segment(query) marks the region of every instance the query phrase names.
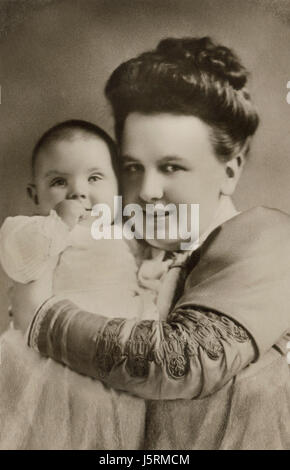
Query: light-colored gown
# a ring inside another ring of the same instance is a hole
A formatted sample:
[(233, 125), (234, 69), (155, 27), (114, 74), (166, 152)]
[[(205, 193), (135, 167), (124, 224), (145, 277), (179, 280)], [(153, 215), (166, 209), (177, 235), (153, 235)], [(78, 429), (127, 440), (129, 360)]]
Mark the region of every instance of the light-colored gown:
[[(123, 449), (138, 448), (144, 440), (145, 418), (145, 400), (112, 390), (99, 382), (78, 374), (50, 359), (43, 358), (27, 347), (25, 339), (19, 331), (10, 329), (0, 337), (1, 353), (0, 380), (0, 449)], [(25, 283), (41, 279), (40, 287), (46, 288), (51, 279), (50, 268), (56, 263), (52, 279), (52, 292), (73, 301), (83, 309), (112, 317), (118, 312), (127, 318), (146, 318), (147, 313), (157, 320), (157, 312), (151, 300), (151, 294), (148, 289), (140, 290), (136, 278), (137, 266), (133, 256), (124, 240), (94, 240), (87, 227), (78, 226), (70, 233), (53, 210), (48, 217), (28, 217), (20, 216), (6, 219), (0, 234), (1, 261), (8, 275), (16, 281)]]

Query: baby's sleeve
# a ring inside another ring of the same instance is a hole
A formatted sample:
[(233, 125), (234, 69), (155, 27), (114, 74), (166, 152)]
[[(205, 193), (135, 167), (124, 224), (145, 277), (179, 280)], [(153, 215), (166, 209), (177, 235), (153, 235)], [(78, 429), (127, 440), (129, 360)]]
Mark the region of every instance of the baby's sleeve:
[(68, 246), (69, 232), (68, 228), (54, 210), (51, 211), (49, 216), (34, 216), (30, 217), (24, 216), (8, 217), (4, 222), (0, 230), (0, 262), (7, 275), (16, 282), (27, 283), (39, 279), (49, 261), (54, 257), (60, 254)]

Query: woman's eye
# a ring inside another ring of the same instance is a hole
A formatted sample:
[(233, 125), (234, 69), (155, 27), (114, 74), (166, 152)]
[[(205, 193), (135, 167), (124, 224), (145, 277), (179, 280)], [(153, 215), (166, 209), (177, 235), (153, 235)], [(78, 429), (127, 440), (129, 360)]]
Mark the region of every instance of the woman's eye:
[(93, 174), (95, 175), (91, 175), (88, 179), (89, 182), (96, 182), (102, 179), (102, 175), (100, 174)]
[(182, 171), (186, 170), (182, 167), (178, 165), (172, 164), (166, 164), (161, 167), (161, 170), (166, 173), (174, 173), (178, 171)]
[(142, 171), (142, 166), (139, 164), (135, 164), (131, 163), (133, 164), (128, 164), (123, 166), (123, 171), (127, 173), (134, 174), (138, 172)]
[(66, 180), (62, 178), (57, 178), (53, 180), (52, 180), (50, 184), (51, 187), (59, 186), (60, 187), (65, 187), (66, 185)]

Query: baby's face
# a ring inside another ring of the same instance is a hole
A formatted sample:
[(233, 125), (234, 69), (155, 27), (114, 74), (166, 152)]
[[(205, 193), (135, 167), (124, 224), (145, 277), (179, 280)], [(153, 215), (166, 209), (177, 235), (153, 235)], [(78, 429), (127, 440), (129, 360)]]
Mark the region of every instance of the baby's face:
[(37, 158), (35, 169), (35, 177), (34, 181), (38, 204), (38, 208), (41, 215), (48, 215), (51, 209), (55, 208), (58, 203), (66, 199), (74, 199), (79, 201), (89, 213), (93, 206), (98, 203), (104, 203), (108, 205), (113, 215), (114, 196), (117, 195), (117, 180), (112, 166), (110, 152), (105, 142), (100, 138), (92, 136), (76, 136), (71, 140), (65, 140), (53, 143), (41, 150)]

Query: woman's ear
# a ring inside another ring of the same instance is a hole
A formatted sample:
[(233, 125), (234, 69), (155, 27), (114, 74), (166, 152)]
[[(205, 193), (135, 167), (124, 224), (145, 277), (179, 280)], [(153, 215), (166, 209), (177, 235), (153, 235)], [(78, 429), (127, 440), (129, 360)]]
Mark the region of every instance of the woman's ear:
[(27, 187), (27, 193), (30, 199), (32, 199), (35, 204), (37, 205), (39, 204), (38, 199), (36, 188), (37, 187), (33, 184), (28, 184)]
[(242, 172), (244, 164), (244, 156), (241, 154), (239, 154), (226, 163), (225, 168), (225, 176), (224, 181), (222, 185), (221, 192), (224, 195), (231, 196), (234, 192)]

